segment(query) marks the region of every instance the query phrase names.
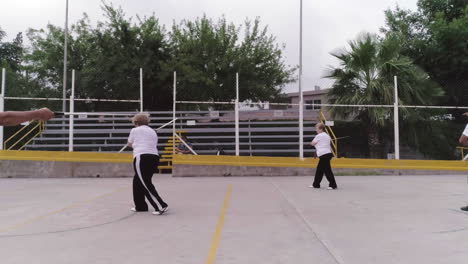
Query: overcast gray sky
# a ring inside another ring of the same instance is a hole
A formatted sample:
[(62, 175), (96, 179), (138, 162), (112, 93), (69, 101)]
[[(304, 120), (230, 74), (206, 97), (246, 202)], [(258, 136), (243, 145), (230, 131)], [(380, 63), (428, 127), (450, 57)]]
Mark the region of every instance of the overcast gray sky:
[[(312, 90), (315, 84), (327, 89), (331, 82), (322, 78), (324, 72), (328, 65), (336, 64), (329, 52), (346, 46), (347, 41), (353, 39), (362, 31), (377, 32), (380, 27), (384, 25), (384, 10), (398, 5), (403, 8), (415, 10), (417, 0), (303, 0), (303, 90)], [(268, 25), (270, 33), (276, 36), (279, 43), (283, 43), (287, 46), (284, 51), (287, 65), (297, 65), (299, 61), (299, 0), (189, 0), (168, 0), (162, 1), (140, 0), (107, 0), (107, 2), (122, 7), (128, 16), (155, 14), (168, 29), (174, 20), (191, 19), (202, 16), (205, 12), (208, 17), (215, 18), (225, 15), (228, 20), (240, 25), (247, 18), (260, 17), (264, 25)], [(65, 19), (65, 0), (2, 0), (0, 6), (0, 26), (8, 35), (7, 39), (11, 39), (19, 32), (23, 32), (28, 28), (44, 28), (48, 23), (63, 26)], [(70, 23), (75, 23), (85, 11), (94, 23), (102, 18), (101, 1), (97, 0), (69, 0), (69, 17)], [(287, 86), (288, 92), (297, 90), (297, 84)]]

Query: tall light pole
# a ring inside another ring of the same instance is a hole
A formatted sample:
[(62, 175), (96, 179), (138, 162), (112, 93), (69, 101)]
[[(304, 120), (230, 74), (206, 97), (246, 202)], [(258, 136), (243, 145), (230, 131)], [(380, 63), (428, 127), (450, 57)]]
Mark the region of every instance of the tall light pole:
[(62, 111), (65, 112), (66, 112), (66, 98), (67, 78), (67, 52), (68, 32), (68, 0), (66, 0), (66, 9), (65, 20), (64, 39), (64, 61), (63, 80), (63, 104)]
[(302, 160), (304, 158), (303, 141), (303, 116), (304, 106), (303, 102), (302, 83), (302, 30), (302, 20), (303, 7), (302, 0), (300, 0), (300, 27), (299, 54), (299, 78), (298, 82), (299, 86), (299, 151), (299, 155)]

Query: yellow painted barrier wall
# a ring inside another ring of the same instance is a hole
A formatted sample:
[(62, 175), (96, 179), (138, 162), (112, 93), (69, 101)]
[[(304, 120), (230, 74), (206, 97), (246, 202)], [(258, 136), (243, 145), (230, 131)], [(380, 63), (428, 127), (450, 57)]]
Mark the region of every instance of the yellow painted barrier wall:
[[(311, 158), (307, 158), (303, 160), (293, 157), (256, 157), (242, 156), (238, 157), (234, 156), (218, 156), (196, 155), (175, 155), (173, 163), (176, 167), (178, 164), (195, 165), (210, 165), (241, 166), (294, 167), (312, 168), (317, 167), (318, 159)], [(468, 162), (464, 161), (447, 161), (425, 160), (395, 160), (373, 159), (359, 159), (340, 158), (336, 159), (332, 159), (332, 168), (348, 168), (371, 169), (397, 169), (406, 170), (410, 169), (417, 170), (445, 170), (468, 171)]]
[[(202, 165), (243, 166), (276, 167), (297, 167), (312, 168), (317, 166), (318, 159), (311, 158), (307, 158), (303, 160), (293, 157), (270, 157), (230, 156), (192, 155), (175, 155), (173, 164)], [(468, 161), (447, 161), (425, 160), (394, 160), (372, 159), (360, 159), (340, 158), (338, 159), (332, 159), (332, 168), (339, 168), (379, 169), (395, 169), (434, 170), (445, 170), (468, 171)], [(132, 154), (122, 153), (71, 152), (55, 151), (12, 151), (0, 150), (0, 160), (19, 160), (42, 161), (92, 162), (128, 163), (132, 163)]]
[(0, 160), (19, 160), (42, 161), (53, 161), (76, 162), (99, 162), (122, 163), (131, 163), (133, 159), (132, 154), (122, 153), (108, 153), (86, 152), (75, 152), (53, 151), (22, 151), (4, 150), (0, 150)]

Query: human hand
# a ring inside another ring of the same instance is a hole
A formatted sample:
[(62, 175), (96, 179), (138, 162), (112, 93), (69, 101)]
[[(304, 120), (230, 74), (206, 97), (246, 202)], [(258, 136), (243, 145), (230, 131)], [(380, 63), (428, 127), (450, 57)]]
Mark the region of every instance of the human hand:
[(52, 118), (54, 118), (54, 112), (53, 112), (47, 108), (40, 108), (42, 109), (35, 110), (33, 111), (34, 115), (34, 119), (39, 120), (46, 121)]

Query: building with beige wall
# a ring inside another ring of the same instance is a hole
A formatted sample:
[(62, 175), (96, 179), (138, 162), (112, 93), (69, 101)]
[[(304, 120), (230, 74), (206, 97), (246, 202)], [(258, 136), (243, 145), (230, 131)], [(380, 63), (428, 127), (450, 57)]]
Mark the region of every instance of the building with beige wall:
[[(297, 120), (299, 117), (299, 105), (276, 105), (265, 102), (260, 108), (258, 104), (247, 101), (240, 103), (239, 119), (242, 121), (249, 120)], [(322, 111), (326, 119), (330, 119), (330, 118), (327, 108), (319, 105), (328, 103), (327, 95), (328, 89), (321, 89), (316, 85), (315, 90), (307, 91), (303, 91), (304, 101), (304, 120), (313, 121), (318, 121), (320, 111)], [(232, 121), (235, 119), (234, 112), (220, 114), (222, 115), (216, 118), (223, 122)], [(287, 93), (288, 103), (293, 104), (299, 104), (299, 99), (298, 92), (293, 93)], [(213, 112), (219, 112), (217, 111), (210, 110)]]
[[(305, 106), (304, 107), (304, 119), (308, 120), (307, 115), (317, 116), (321, 109), (327, 119), (331, 118), (330, 117), (326, 107), (320, 106), (320, 104), (328, 104), (328, 99), (327, 94), (330, 89), (322, 89), (321, 90), (319, 86), (315, 86), (315, 90), (303, 91), (303, 98)], [(294, 104), (299, 104), (299, 95), (298, 91), (293, 93), (288, 93), (287, 95), (289, 99), (289, 103)], [(297, 105), (293, 105), (288, 107), (291, 109), (297, 109), (300, 107)]]

